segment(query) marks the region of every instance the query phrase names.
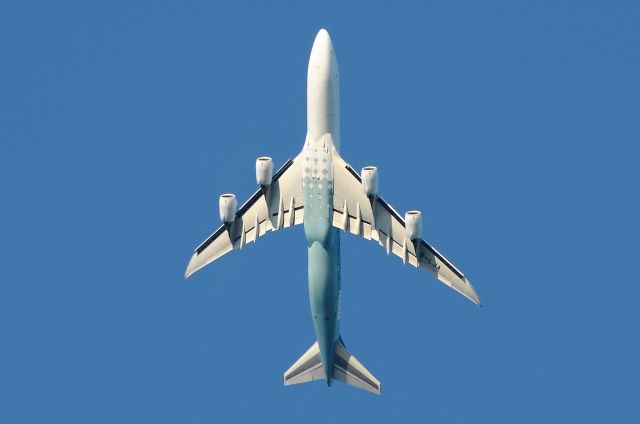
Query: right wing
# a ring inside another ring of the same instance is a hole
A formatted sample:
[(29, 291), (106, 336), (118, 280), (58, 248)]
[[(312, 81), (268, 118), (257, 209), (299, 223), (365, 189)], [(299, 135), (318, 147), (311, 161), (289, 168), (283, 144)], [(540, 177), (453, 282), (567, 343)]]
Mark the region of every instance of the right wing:
[(282, 228), (286, 228), (303, 223), (304, 214), (302, 184), (302, 176), (300, 154), (294, 159), (289, 159), (274, 175), (271, 183), (265, 191), (259, 189), (237, 210), (235, 220), (230, 224), (223, 224), (196, 249), (186, 269), (185, 278), (234, 249), (242, 249), (247, 243), (255, 242), (258, 237), (265, 235), (267, 231), (275, 231)]
[(438, 251), (423, 239), (413, 241), (407, 239), (404, 219), (383, 198), (378, 196), (371, 199), (367, 197), (363, 190), (360, 175), (336, 153), (333, 158), (334, 170), (334, 202), (333, 225), (334, 226), (362, 237), (375, 240), (386, 249), (387, 254), (392, 253), (401, 258), (404, 263), (408, 262), (415, 267), (419, 267), (433, 274), (437, 279), (460, 293), (479, 306), (480, 300), (469, 280), (448, 260)]

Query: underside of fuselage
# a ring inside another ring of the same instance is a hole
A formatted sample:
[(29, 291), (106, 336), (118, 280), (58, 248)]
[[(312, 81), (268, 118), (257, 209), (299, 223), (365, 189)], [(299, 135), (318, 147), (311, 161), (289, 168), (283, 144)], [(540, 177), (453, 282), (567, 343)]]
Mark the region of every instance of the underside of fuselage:
[(314, 42), (309, 61), (307, 81), (307, 135), (303, 151), (303, 187), (305, 210), (304, 228), (308, 246), (308, 272), (309, 294), (311, 313), (327, 382), (330, 386), (334, 364), (334, 353), (339, 331), (339, 305), (340, 287), (339, 258), (340, 254), (339, 231), (332, 226), (333, 198), (333, 177), (332, 158), (334, 151), (339, 148), (339, 76), (337, 62), (330, 37), (325, 30), (320, 30)]

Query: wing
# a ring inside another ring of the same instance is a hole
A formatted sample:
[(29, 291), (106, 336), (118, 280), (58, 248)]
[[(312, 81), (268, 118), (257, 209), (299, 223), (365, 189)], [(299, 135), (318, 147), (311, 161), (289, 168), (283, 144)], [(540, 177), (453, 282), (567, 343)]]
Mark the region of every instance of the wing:
[(196, 249), (186, 269), (185, 278), (212, 262), (235, 249), (241, 249), (248, 243), (255, 242), (257, 238), (264, 235), (269, 231), (274, 231), (303, 223), (304, 211), (303, 202), (301, 162), (299, 154), (295, 159), (289, 159), (274, 175), (271, 183), (266, 190), (260, 189), (253, 194), (238, 210), (234, 221), (230, 224), (221, 226)]
[(448, 260), (441, 253), (428, 243), (421, 239), (413, 241), (406, 238), (405, 221), (382, 197), (369, 198), (363, 191), (360, 175), (336, 153), (333, 158), (334, 174), (334, 201), (333, 226), (337, 227), (356, 235), (377, 241), (386, 249), (387, 254), (392, 253), (401, 258), (404, 262), (423, 269), (429, 272), (442, 282), (480, 306), (480, 300), (469, 280)]

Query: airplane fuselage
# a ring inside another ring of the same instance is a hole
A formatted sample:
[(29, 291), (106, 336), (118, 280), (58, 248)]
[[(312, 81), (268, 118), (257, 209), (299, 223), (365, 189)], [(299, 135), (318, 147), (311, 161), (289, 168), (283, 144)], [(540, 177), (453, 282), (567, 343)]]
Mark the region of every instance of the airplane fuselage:
[(308, 275), (310, 306), (314, 326), (327, 381), (330, 385), (334, 366), (334, 349), (339, 336), (340, 304), (340, 237), (339, 230), (332, 226), (333, 204), (333, 168), (332, 164), (333, 150), (339, 151), (340, 141), (339, 112), (339, 76), (337, 63), (330, 37), (326, 31), (321, 30), (315, 40), (310, 57), (307, 84), (307, 133), (303, 153), (302, 177), (305, 209), (304, 228), (308, 246)]

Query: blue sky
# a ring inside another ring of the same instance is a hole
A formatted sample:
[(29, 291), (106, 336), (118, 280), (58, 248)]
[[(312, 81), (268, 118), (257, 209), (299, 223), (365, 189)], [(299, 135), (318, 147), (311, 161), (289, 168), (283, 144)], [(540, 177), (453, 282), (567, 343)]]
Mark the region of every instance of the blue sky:
[[(397, 6), (373, 2), (65, 2), (11, 1), (0, 4), (0, 183), (3, 280), (0, 298), (0, 421), (10, 423), (92, 422), (455, 422), (631, 422), (640, 420), (640, 374), (638, 249), (640, 105), (640, 5), (636, 2), (405, 2)], [(184, 282), (183, 271), (194, 247), (218, 226), (217, 195), (234, 191), (243, 200), (255, 190), (254, 158), (270, 154), (278, 166), (301, 149), (305, 133), (307, 59), (315, 34), (323, 26), (331, 33), (341, 69), (342, 155), (356, 168), (375, 163), (380, 169), (380, 193), (401, 212), (419, 208), (424, 214), (424, 235), (470, 277), (485, 305), (481, 310), (434, 279), (402, 264), (373, 243), (343, 235), (343, 336), (350, 350), (383, 382), (381, 398), (341, 385), (310, 384), (283, 388), (282, 374), (314, 340), (307, 295), (305, 239), (301, 228), (266, 236), (249, 249), (228, 256)]]

